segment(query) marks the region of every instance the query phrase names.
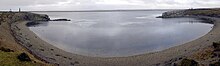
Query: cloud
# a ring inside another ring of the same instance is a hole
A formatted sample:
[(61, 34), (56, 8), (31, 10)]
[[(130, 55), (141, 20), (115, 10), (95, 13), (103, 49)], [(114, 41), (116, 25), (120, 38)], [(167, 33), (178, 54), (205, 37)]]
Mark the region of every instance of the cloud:
[(219, 7), (220, 5), (220, 0), (1, 0), (0, 3), (0, 8), (1, 10), (14, 9), (21, 8), (25, 10), (86, 10), (103, 9), (168, 9), (173, 8), (171, 9), (180, 8), (193, 8), (210, 7)]

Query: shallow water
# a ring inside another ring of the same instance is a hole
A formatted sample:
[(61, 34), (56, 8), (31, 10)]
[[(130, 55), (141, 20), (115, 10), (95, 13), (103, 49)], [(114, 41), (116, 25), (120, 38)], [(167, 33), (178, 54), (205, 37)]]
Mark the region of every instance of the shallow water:
[(168, 19), (154, 18), (160, 15), (165, 11), (124, 11), (120, 12), (37, 12), (39, 13), (48, 14), (52, 18), (67, 18), (73, 20), (69, 22), (55, 22), (43, 23), (35, 27), (28, 27), (41, 38), (55, 46), (66, 51), (81, 55), (97, 57), (119, 57), (136, 55), (163, 50), (171, 47), (180, 45), (187, 42), (194, 40), (206, 34), (211, 30), (212, 24), (202, 23), (202, 21), (197, 19), (189, 18), (176, 18)]

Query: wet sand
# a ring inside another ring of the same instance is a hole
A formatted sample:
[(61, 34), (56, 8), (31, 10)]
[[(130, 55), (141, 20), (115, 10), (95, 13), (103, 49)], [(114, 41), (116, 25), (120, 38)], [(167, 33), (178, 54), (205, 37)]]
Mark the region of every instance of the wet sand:
[[(174, 62), (176, 62), (184, 58), (196, 58), (194, 55), (203, 50), (210, 47), (210, 45), (211, 47), (213, 42), (218, 42), (220, 39), (220, 19), (218, 18), (211, 18), (215, 20), (214, 23), (213, 29), (207, 34), (202, 37), (199, 38), (190, 42), (183, 44), (179, 46), (173, 47), (162, 51), (144, 54), (140, 55), (125, 57), (114, 57), (110, 58), (92, 57), (84, 56), (71, 53), (67, 52), (55, 47), (41, 39), (34, 33), (31, 31), (29, 29), (25, 24), (27, 23), (26, 21), (22, 22), (16, 22), (12, 24), (11, 29), (17, 41), (29, 50), (33, 54), (37, 57), (41, 58), (41, 59), (46, 61), (50, 63), (52, 63), (63, 66), (72, 66), (70, 65), (79, 66), (153, 66), (162, 65), (162, 66), (170, 64)], [(208, 64), (209, 61), (197, 60), (196, 61), (205, 63), (204, 64), (204, 65)]]

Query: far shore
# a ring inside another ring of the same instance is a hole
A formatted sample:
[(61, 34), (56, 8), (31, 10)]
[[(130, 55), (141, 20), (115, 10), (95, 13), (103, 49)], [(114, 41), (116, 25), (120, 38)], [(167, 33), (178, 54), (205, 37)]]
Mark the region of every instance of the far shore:
[[(34, 54), (44, 60), (50, 63), (54, 63), (58, 65), (65, 66), (71, 65), (82, 66), (148, 66), (165, 65), (170, 64), (174, 62), (177, 62), (185, 58), (193, 59), (197, 58), (197, 53), (204, 51), (212, 46), (213, 41), (214, 42), (218, 42), (220, 39), (220, 20), (219, 18), (205, 17), (201, 17), (204, 18), (214, 19), (214, 24), (213, 28), (209, 33), (202, 37), (190, 42), (186, 43), (182, 45), (170, 48), (162, 51), (144, 54), (140, 55), (125, 57), (116, 57), (108, 58), (94, 57), (90, 57), (69, 53), (60, 49), (55, 47), (39, 38), (38, 36), (31, 31), (29, 29), (25, 24), (28, 22), (26, 21), (13, 23), (11, 28), (16, 38), (19, 42), (20, 43), (28, 49)], [(199, 59), (195, 61), (199, 61), (204, 62)], [(205, 64), (203, 65), (209, 65), (207, 64), (203, 63)]]

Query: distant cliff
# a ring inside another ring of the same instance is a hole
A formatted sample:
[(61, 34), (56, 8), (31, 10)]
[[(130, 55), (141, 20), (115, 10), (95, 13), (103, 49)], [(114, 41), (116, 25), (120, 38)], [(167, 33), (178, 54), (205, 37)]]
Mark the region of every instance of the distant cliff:
[(159, 18), (172, 18), (181, 17), (196, 16), (203, 16), (216, 17), (220, 17), (220, 8), (216, 8), (214, 9), (194, 9), (180, 10), (166, 12), (162, 14), (162, 16), (157, 17)]
[(1, 12), (0, 15), (0, 21), (3, 22), (10, 22), (25, 21), (49, 21), (50, 19), (48, 15), (41, 14), (37, 14), (28, 12)]

